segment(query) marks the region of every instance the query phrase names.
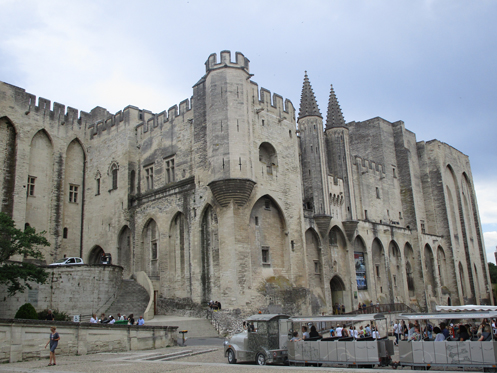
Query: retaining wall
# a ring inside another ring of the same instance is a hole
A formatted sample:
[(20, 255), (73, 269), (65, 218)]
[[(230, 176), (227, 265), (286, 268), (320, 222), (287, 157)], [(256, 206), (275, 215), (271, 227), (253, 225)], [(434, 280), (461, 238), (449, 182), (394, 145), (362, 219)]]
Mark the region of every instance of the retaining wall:
[(82, 323), (29, 320), (0, 319), (0, 363), (7, 362), (17, 362), (25, 360), (47, 357), (49, 356), (49, 348), (44, 348), (49, 339), (51, 326), (55, 326), (61, 338), (56, 351), (56, 355), (83, 355), (102, 352), (108, 352), (155, 349), (176, 345), (177, 337), (177, 326), (137, 326)]
[(0, 318), (13, 318), (19, 307), (25, 303), (31, 303), (38, 312), (47, 309), (57, 309), (71, 315), (88, 315), (99, 312), (103, 306), (108, 307), (115, 298), (122, 280), (123, 267), (110, 265), (79, 265), (75, 266), (48, 266), (44, 269), (50, 274), (46, 283), (41, 285), (31, 283), (32, 290), (27, 289), (24, 293), (18, 293), (11, 297), (7, 295), (6, 286), (0, 286)]

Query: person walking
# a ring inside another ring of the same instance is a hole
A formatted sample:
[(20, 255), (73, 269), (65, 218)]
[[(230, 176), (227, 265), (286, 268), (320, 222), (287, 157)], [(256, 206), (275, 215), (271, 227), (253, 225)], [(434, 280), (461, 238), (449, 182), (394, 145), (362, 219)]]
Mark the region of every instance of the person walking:
[(45, 346), (45, 349), (50, 343), (50, 360), (48, 366), (56, 365), (55, 350), (56, 349), (58, 345), (58, 341), (60, 340), (60, 336), (59, 335), (56, 331), (56, 327), (54, 326), (50, 328), (51, 332), (49, 340)]

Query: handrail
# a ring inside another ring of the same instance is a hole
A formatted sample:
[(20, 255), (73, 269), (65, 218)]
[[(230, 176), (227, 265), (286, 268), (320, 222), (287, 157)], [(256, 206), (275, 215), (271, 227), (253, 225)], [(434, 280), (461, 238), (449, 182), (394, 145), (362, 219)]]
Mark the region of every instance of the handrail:
[(149, 295), (149, 301), (147, 305), (146, 309), (143, 315), (144, 321), (152, 320), (154, 317), (154, 289), (152, 284), (147, 274), (143, 271), (135, 272), (134, 277), (137, 283), (146, 289), (146, 290)]

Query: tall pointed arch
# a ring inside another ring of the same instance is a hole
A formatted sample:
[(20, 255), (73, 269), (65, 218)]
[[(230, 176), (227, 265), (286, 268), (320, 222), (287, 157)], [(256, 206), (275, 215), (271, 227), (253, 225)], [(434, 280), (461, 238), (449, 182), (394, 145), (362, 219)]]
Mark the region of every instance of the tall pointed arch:
[(412, 247), (408, 241), (405, 245), (404, 250), (405, 265), (407, 286), (409, 295), (411, 298), (415, 296), (415, 292), (416, 288), (414, 280), (414, 276), (415, 262), (414, 252)]
[(385, 260), (385, 252), (384, 247), (380, 239), (376, 237), (372, 243), (372, 259), (374, 267), (375, 288), (376, 298), (378, 302), (383, 303), (392, 302), (389, 298), (389, 284), (388, 273)]
[(392, 292), (392, 296), (395, 303), (408, 303), (405, 295), (404, 270), (403, 262), (401, 252), (397, 243), (393, 239), (389, 244), (389, 262), (390, 274), (391, 278), (390, 280)]
[(306, 257), (309, 286), (317, 297), (323, 299), (325, 298), (323, 284), (323, 260), (321, 240), (318, 233), (312, 228), (308, 228), (305, 233), (306, 251)]
[(214, 298), (214, 295), (219, 292), (220, 286), (220, 264), (219, 249), (218, 226), (218, 218), (212, 206), (208, 204), (204, 209), (201, 220), (201, 263), (200, 267), (201, 280), (201, 298), (204, 303)]
[(117, 257), (117, 264), (122, 266), (124, 268), (123, 273), (123, 278), (128, 278), (132, 273), (131, 262), (132, 264), (132, 233), (130, 228), (126, 225), (122, 227), (118, 236)]
[[(355, 272), (357, 287), (359, 291), (368, 289), (368, 274), (369, 276), (368, 269), (370, 260), (366, 245), (363, 238), (359, 234), (354, 241), (354, 256)], [(369, 294), (366, 293), (364, 296), (359, 296), (359, 301), (366, 302), (369, 298)], [(361, 295), (361, 292), (358, 293)]]
[(169, 228), (169, 240), (167, 250), (167, 264), (168, 277), (171, 281), (171, 284), (175, 284), (175, 296), (183, 298), (191, 296), (190, 267), (191, 260), (188, 242), (187, 227), (187, 221), (185, 215), (181, 212), (177, 212), (172, 219)]
[(252, 285), (256, 286), (262, 279), (274, 276), (281, 276), (288, 279), (290, 275), (290, 257), (288, 237), (285, 233), (286, 231), (286, 221), (282, 210), (276, 200), (269, 195), (264, 195), (255, 202), (250, 213), (249, 228), (249, 245), (251, 249), (250, 254), (250, 272), (246, 274), (251, 280)]
[(54, 154), (52, 141), (48, 133), (43, 128), (33, 136), (30, 146), (29, 163), (28, 167), (27, 184), (26, 221), (28, 223), (38, 231), (50, 231), (52, 218), (51, 217), (53, 182)]
[(10, 216), (13, 216), (14, 204), (14, 195), (16, 176), (17, 137), (16, 129), (8, 117), (2, 117), (0, 120), (0, 176), (0, 202), (0, 211)]
[(159, 265), (160, 241), (160, 235), (159, 228), (156, 222), (153, 218), (149, 218), (144, 226), (141, 236), (141, 243), (142, 249), (137, 261), (137, 266), (138, 270), (145, 271), (150, 278), (154, 280), (160, 279)]
[(84, 149), (81, 143), (77, 138), (69, 143), (66, 151), (64, 172), (63, 195), (63, 210), (62, 225), (65, 233), (61, 242), (60, 249), (62, 254), (69, 256), (79, 256), (82, 252), (82, 239), (84, 200), (85, 196), (84, 192), (85, 188), (85, 154)]
[(424, 247), (424, 256), (425, 284), (428, 285), (428, 294), (434, 297), (438, 297), (438, 290), (437, 292), (438, 287), (436, 279), (435, 261), (434, 257), (433, 252), (430, 245), (426, 244)]
[[(464, 183), (465, 183), (470, 206), (470, 213), (472, 216), (472, 229), (474, 229), (475, 239), (480, 260), (479, 267), (481, 275), (477, 280), (478, 282), (481, 278), (483, 288), (480, 289), (486, 289), (490, 288), (488, 269), (485, 256), (485, 249), (483, 243), (481, 228), (479, 221), (478, 209), (475, 192), (472, 184), (469, 177), (466, 172), (463, 172), (462, 177)], [(486, 290), (481, 290), (482, 292), (480, 297), (483, 298), (490, 304), (490, 294), (488, 294)]]

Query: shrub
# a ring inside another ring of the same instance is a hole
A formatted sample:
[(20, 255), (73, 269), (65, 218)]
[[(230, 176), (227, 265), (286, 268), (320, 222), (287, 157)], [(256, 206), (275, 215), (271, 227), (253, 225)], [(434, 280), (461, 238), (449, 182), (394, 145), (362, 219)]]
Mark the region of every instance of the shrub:
[(38, 315), (34, 307), (29, 303), (26, 303), (20, 307), (17, 312), (15, 316), (15, 319), (38, 319)]
[[(70, 317), (64, 312), (55, 309), (51, 311), (54, 316), (54, 320), (57, 321), (70, 321)], [(48, 314), (48, 310), (45, 309), (37, 314), (38, 316), (37, 318), (41, 320), (46, 320), (47, 314)]]

